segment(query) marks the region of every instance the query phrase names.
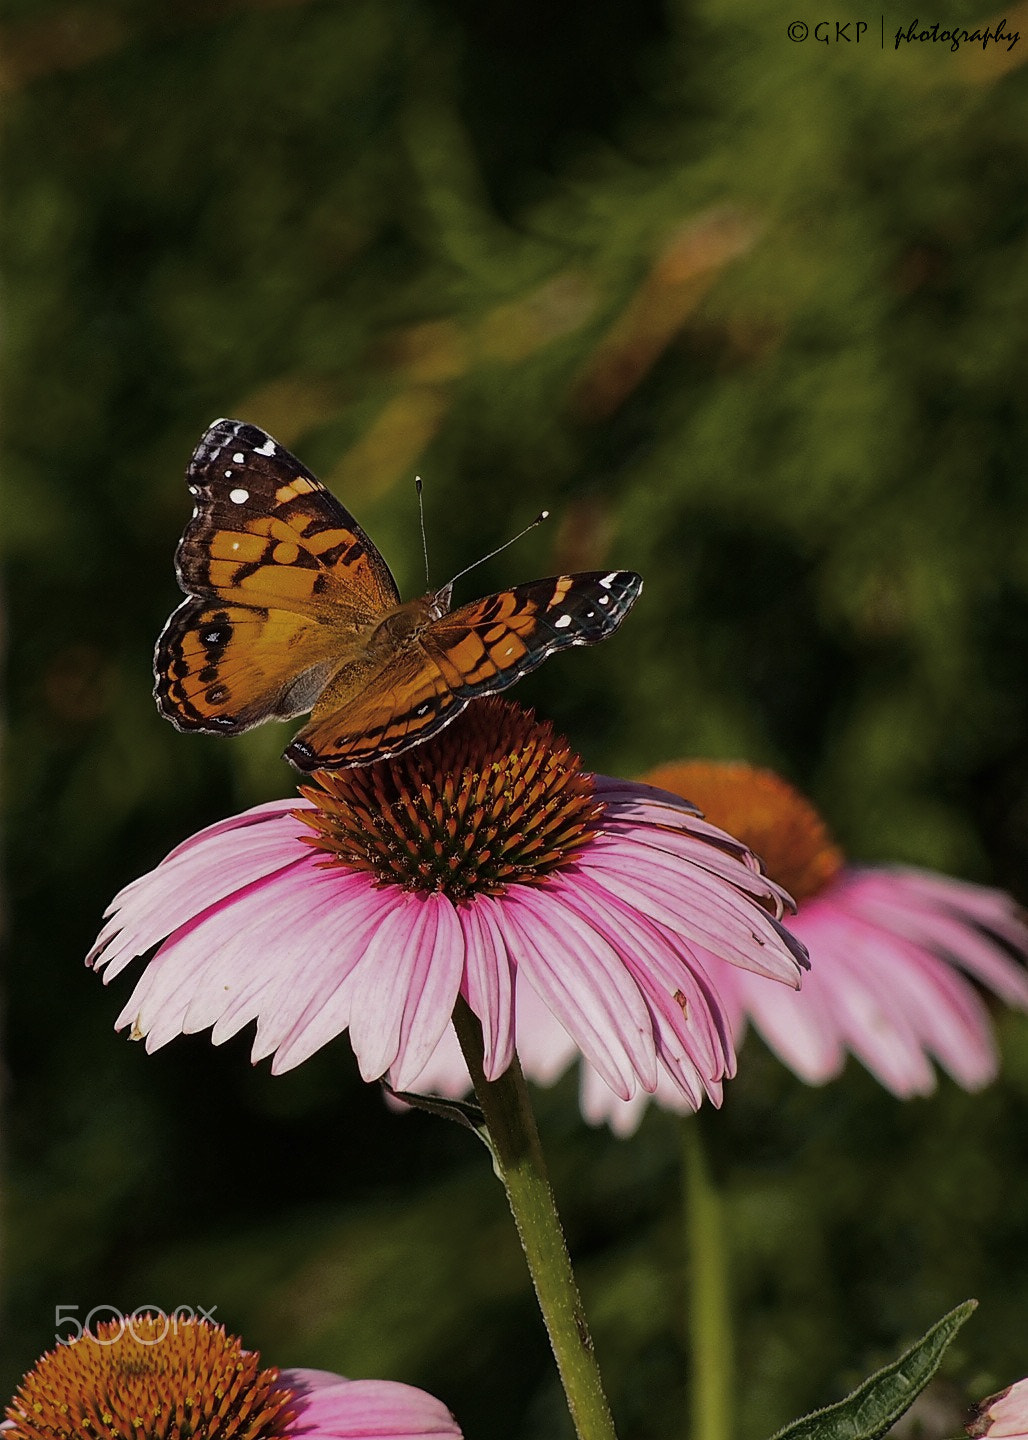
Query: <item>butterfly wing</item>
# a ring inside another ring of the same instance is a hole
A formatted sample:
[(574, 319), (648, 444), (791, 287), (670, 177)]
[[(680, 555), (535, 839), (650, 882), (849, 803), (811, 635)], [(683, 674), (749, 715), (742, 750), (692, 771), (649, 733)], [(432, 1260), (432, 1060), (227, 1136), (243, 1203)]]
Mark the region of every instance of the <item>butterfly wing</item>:
[(477, 600), (433, 621), (419, 632), (416, 643), (374, 674), (342, 671), (326, 688), (310, 719), (284, 753), (302, 771), (367, 764), (399, 753), (428, 738), (456, 718), (471, 698), (502, 692), (557, 651), (570, 646), (597, 643), (616, 629), (641, 592), (642, 579), (632, 571), (580, 573), (535, 581)]
[(272, 716), (285, 717), (305, 712), (363, 632), (400, 600), (396, 585), (382, 556), (350, 514), (300, 462), (256, 425), (220, 419), (205, 433), (190, 462), (186, 477), (196, 505), (176, 553), (176, 573), (187, 598), (171, 616), (158, 642), (155, 658), (155, 695), (160, 711), (180, 729), (233, 734)]
[(642, 591), (642, 578), (633, 571), (576, 573), (529, 582), (465, 605), (436, 621), (420, 638), (422, 645), (453, 691), (466, 699), (502, 691), (539, 666), (551, 654), (567, 647), (597, 643), (615, 631)]
[(455, 718), (468, 702), (451, 689), (435, 662), (417, 646), (393, 655), (388, 664), (370, 673), (359, 659), (337, 672), (313, 709), (312, 717), (283, 753), (301, 771), (369, 764), (400, 753), (424, 740)]
[(182, 731), (196, 730), (207, 733), (239, 733), (269, 718), (289, 718), (309, 710), (339, 661), (324, 625), (306, 622), (294, 611), (227, 605), (195, 598), (184, 603), (171, 618), (157, 645), (155, 694), (160, 711)]

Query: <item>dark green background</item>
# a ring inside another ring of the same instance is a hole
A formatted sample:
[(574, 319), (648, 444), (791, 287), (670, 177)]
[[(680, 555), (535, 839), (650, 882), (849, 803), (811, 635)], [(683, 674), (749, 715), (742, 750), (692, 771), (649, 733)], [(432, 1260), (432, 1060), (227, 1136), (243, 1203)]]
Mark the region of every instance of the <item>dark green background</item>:
[[(152, 641), (177, 597), (170, 558), (189, 508), (182, 471), (201, 430), (221, 413), (262, 423), (326, 477), (380, 544), (407, 595), (423, 585), (412, 473), (423, 473), (434, 579), (463, 567), (548, 505), (555, 519), (460, 586), (461, 597), (569, 565), (638, 567), (647, 589), (624, 630), (603, 647), (558, 658), (518, 689), (565, 730), (591, 767), (623, 775), (684, 753), (745, 757), (777, 766), (817, 798), (851, 855), (922, 863), (1028, 894), (1026, 383), (1028, 379), (1028, 32), (1012, 55), (890, 45), (911, 14), (871, 15), (862, 43), (791, 43), (788, 20), (860, 19), (725, 0), (670, 3), (424, 0), (67, 6), (8, 0), (1, 12), (6, 125), (3, 509), (9, 618), (6, 1314), (3, 1389), (53, 1340), (55, 1305), (204, 1305), (273, 1361), (408, 1379), (444, 1397), (474, 1440), (567, 1437), (569, 1428), (499, 1188), (473, 1139), (438, 1120), (390, 1115), (341, 1040), (284, 1078), (249, 1069), (247, 1036), (216, 1052), (199, 1036), (149, 1057), (110, 1029), (132, 981), (104, 988), (80, 964), (113, 893), (204, 823), (291, 788), (280, 725), (230, 741), (176, 735), (150, 701)], [(807, 1090), (751, 1041), (722, 1113), (699, 1117), (733, 1234), (739, 1310), (738, 1435), (753, 1439), (840, 1390), (969, 1293), (984, 1303), (947, 1362), (954, 1383), (977, 1396), (1028, 1371), (1028, 1028), (1005, 1016), (1003, 1080), (976, 1098), (945, 1082), (931, 1101), (899, 1104), (855, 1066), (825, 1091)], [(540, 1121), (624, 1440), (681, 1436), (685, 1403), (677, 1122), (654, 1113), (629, 1143), (582, 1127), (571, 1081), (542, 1097)], [(927, 21), (997, 20), (943, 0)]]

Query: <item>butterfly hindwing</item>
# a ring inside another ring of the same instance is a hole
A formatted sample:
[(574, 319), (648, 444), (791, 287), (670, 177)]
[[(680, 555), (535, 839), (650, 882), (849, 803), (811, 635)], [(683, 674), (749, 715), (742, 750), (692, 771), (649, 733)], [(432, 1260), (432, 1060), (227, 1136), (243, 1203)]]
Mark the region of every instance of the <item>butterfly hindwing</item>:
[(419, 632), (417, 645), (377, 672), (343, 671), (327, 687), (308, 723), (285, 753), (297, 767), (306, 770), (362, 764), (403, 752), (442, 729), (475, 697), (493, 694), (507, 688), (557, 650), (568, 646), (596, 643), (617, 628), (641, 591), (642, 580), (631, 571), (582, 573), (531, 582), (489, 596), (437, 618)]
[(398, 654), (389, 664), (373, 673), (361, 673), (360, 664), (345, 668), (331, 681), (315, 707), (310, 722), (304, 726), (284, 753), (298, 769), (339, 768), (369, 763), (403, 752), (440, 730), (460, 713), (468, 701), (452, 690), (434, 662), (419, 647)]
[(159, 641), (155, 668), (157, 676), (155, 693), (161, 712), (181, 730), (197, 730), (210, 733), (238, 733), (270, 718), (289, 718), (307, 712), (338, 663), (325, 626), (307, 621), (293, 611), (238, 606), (192, 597), (175, 611)]

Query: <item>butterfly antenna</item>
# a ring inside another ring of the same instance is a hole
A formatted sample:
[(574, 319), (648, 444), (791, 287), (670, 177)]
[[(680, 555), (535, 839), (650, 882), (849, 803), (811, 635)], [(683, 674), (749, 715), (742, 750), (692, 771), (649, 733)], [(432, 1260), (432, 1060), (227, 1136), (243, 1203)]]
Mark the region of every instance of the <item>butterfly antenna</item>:
[(430, 590), (428, 553), (423, 501), (423, 483), (420, 475), (415, 475), (415, 484), (419, 506), (419, 516), (425, 566), (426, 584), (426, 591)]
[(492, 551), (474, 562), (454, 576), (450, 583), (451, 587), (459, 579), (480, 565), (491, 559), (515, 543), (548, 518), (550, 513), (548, 510), (542, 510), (536, 518), (522, 530)]

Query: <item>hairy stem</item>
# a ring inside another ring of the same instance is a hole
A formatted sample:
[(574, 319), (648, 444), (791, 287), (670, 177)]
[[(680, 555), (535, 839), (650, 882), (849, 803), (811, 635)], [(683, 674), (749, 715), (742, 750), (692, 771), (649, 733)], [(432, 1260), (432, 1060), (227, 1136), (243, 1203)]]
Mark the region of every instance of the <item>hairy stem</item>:
[(516, 1057), (507, 1071), (493, 1082), (484, 1077), (481, 1027), (469, 1007), (460, 999), (454, 1014), (454, 1023), (490, 1135), (496, 1166), (502, 1179), (554, 1353), (578, 1440), (617, 1440), (558, 1214), (554, 1202), (525, 1081)]

